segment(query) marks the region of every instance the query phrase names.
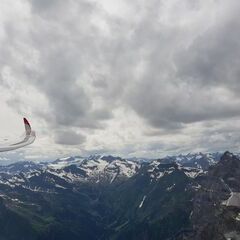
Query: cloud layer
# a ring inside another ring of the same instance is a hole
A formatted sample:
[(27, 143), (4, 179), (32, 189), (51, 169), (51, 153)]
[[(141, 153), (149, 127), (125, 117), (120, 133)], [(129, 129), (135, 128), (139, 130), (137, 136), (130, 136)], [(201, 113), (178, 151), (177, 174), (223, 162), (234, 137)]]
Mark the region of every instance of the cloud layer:
[(29, 116), (38, 132), (38, 141), (29, 154), (38, 155), (44, 150), (47, 155), (54, 156), (59, 154), (104, 152), (131, 155), (157, 156), (186, 151), (215, 151), (228, 149), (238, 151), (239, 147), (240, 98), (238, 94), (240, 89), (239, 71), (240, 37), (239, 15), (240, 3), (232, 0), (227, 1), (219, 0), (191, 0), (148, 1), (104, 0), (100, 2), (93, 0), (56, 0), (52, 1), (22, 0), (17, 2), (4, 0), (0, 4), (0, 74), (0, 89), (2, 93), (1, 100), (7, 107), (5, 114), (10, 117), (12, 111), (19, 117), (23, 115)]

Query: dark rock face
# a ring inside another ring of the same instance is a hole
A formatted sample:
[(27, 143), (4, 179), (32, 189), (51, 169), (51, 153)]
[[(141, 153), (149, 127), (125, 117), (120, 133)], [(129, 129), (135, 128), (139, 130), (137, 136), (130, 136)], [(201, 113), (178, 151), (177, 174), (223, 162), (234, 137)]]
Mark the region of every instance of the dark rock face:
[(214, 166), (210, 168), (207, 174), (196, 179), (200, 187), (195, 195), (193, 205), (193, 210), (191, 220), (195, 233), (193, 237), (187, 239), (207, 239), (226, 239), (226, 236), (233, 234), (236, 237), (230, 239), (239, 239), (240, 223), (238, 219), (238, 215), (240, 212), (240, 204), (236, 204), (232, 207), (231, 199), (234, 195), (239, 193), (240, 173), (240, 161), (238, 157), (228, 152), (226, 152), (218, 163)]

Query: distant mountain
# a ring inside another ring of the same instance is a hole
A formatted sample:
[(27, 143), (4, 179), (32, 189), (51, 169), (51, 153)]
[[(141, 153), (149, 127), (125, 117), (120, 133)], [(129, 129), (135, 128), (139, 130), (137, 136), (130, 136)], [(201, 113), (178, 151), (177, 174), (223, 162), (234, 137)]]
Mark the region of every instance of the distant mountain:
[(206, 154), (199, 152), (201, 153), (195, 153), (191, 154), (191, 153), (184, 155), (181, 154), (176, 156), (169, 156), (162, 159), (162, 163), (166, 163), (175, 162), (180, 164), (186, 167), (189, 167), (201, 169), (204, 171), (208, 170), (209, 167), (217, 163), (220, 159), (222, 155), (221, 153), (206, 153)]
[(119, 157), (107, 156), (91, 156), (87, 158), (78, 157), (74, 157), (59, 159), (54, 162), (47, 165), (46, 171), (48, 171), (64, 178), (68, 181), (76, 181), (101, 183), (104, 182), (108, 183), (112, 183), (119, 180), (133, 176), (139, 169), (141, 165), (139, 163), (123, 159)]
[(30, 172), (39, 170), (43, 168), (44, 166), (44, 164), (36, 163), (29, 161), (20, 161), (8, 165), (4, 165), (0, 166), (0, 172), (13, 174), (20, 173), (28, 173)]
[(175, 239), (182, 240), (239, 239), (240, 225), (240, 159), (227, 151), (220, 159), (220, 154), (191, 154), (148, 161), (138, 161), (134, 159), (124, 159), (119, 157), (94, 155), (86, 158), (78, 156), (59, 159), (49, 163), (20, 162), (0, 167), (0, 239), (7, 240), (63, 240), (67, 239), (74, 240), (81, 239), (95, 240), (99, 239), (114, 240), (128, 239), (133, 240), (157, 239), (166, 240)]

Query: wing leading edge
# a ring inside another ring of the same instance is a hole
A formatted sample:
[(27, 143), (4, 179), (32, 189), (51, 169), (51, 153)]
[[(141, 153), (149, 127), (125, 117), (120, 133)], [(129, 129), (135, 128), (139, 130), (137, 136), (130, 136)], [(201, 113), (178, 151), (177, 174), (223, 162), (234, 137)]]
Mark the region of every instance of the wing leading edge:
[(25, 118), (23, 118), (25, 129), (25, 135), (23, 140), (16, 143), (7, 145), (5, 146), (1, 146), (0, 148), (0, 152), (2, 152), (14, 150), (20, 148), (21, 148), (30, 144), (33, 143), (36, 137), (35, 131), (32, 131), (31, 127), (27, 119)]

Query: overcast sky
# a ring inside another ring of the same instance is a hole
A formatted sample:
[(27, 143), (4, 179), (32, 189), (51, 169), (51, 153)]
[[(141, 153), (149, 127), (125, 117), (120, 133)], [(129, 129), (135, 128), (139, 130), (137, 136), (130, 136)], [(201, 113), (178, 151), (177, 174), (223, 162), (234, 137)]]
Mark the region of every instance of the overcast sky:
[(68, 155), (109, 154), (128, 156), (158, 157), (170, 154), (202, 151), (207, 152), (230, 150), (239, 152), (240, 140), (240, 37), (240, 2), (236, 0), (114, 0), (0, 0), (0, 101), (1, 105), (0, 124), (0, 135), (2, 140), (21, 135), (23, 129), (22, 116), (28, 117), (38, 135), (34, 144), (22, 150), (0, 155), (9, 158), (44, 159)]

